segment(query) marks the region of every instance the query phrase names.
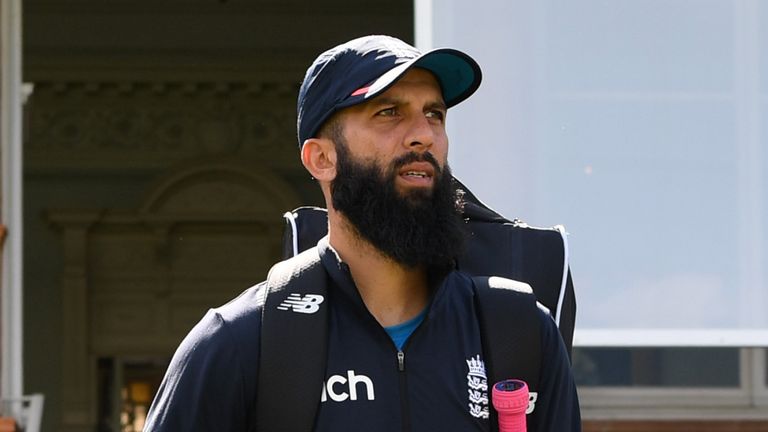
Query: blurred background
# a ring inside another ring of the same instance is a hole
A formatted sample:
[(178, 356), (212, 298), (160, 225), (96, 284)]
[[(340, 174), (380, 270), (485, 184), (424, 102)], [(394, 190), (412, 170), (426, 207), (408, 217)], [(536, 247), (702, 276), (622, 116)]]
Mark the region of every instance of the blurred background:
[(457, 176), (494, 209), (537, 226), (564, 225), (569, 233), (570, 258), (578, 305), (573, 363), (587, 431), (768, 431), (768, 288), (765, 267), (768, 251), (768, 3), (757, 0), (479, 0), (397, 0), (389, 2), (270, 0), (55, 1), (2, 0), (2, 164), (4, 241), (2, 275), (2, 413), (15, 416), (21, 405), (42, 414), (41, 432), (138, 432), (170, 358), (181, 339), (209, 307), (218, 306), (260, 280), (281, 254), (282, 213), (299, 205), (322, 205), (321, 194), (299, 163), (295, 127), (295, 99), (305, 69), (322, 50), (357, 36), (384, 32), (423, 48), (452, 46), (469, 52), (483, 66), (484, 82), (477, 94), (449, 113), (450, 161)]

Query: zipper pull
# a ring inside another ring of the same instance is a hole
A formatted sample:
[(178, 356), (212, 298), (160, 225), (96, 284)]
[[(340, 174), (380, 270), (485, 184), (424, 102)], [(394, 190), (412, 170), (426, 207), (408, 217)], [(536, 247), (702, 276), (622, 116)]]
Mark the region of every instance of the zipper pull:
[(398, 370), (402, 373), (405, 369), (404, 359), (405, 355), (402, 351), (398, 351), (397, 353), (398, 365)]

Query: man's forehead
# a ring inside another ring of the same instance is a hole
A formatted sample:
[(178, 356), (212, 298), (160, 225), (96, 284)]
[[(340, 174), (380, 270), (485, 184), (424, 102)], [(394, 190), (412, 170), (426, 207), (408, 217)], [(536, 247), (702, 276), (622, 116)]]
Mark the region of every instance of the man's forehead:
[(430, 71), (422, 68), (414, 67), (403, 74), (393, 85), (393, 87), (404, 82), (408, 82), (421, 83), (421, 82), (428, 83), (437, 87), (440, 92), (442, 98), (442, 90), (440, 86), (439, 81), (435, 75)]
[(405, 98), (412, 93), (414, 87), (431, 88), (434, 93), (434, 100), (427, 102), (433, 104), (437, 103), (445, 105), (441, 87), (438, 80), (433, 73), (427, 70), (419, 68), (415, 68), (407, 72), (388, 89), (362, 105), (380, 104), (390, 102), (405, 102)]

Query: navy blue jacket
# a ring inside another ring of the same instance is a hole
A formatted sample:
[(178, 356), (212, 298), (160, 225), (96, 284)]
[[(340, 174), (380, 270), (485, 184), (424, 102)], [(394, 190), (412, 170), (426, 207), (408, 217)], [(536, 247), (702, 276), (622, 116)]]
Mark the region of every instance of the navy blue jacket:
[[(327, 369), (323, 389), (307, 388), (307, 392), (317, 392), (320, 405), (315, 431), (488, 431), (489, 384), (485, 382), (480, 332), (475, 310), (471, 277), (461, 272), (451, 272), (436, 290), (425, 318), (400, 351), (364, 305), (346, 267), (325, 242), (319, 245), (322, 262), (330, 278), (328, 297), (330, 316)], [(209, 311), (178, 347), (151, 409), (144, 430), (150, 432), (191, 431), (255, 431), (255, 406), (261, 311), (263, 283), (249, 289), (228, 304)], [(533, 412), (529, 417), (529, 431), (564, 432), (581, 431), (578, 399), (564, 345), (554, 322), (546, 312), (541, 309), (541, 376)], [(298, 335), (285, 343), (302, 343)], [(275, 394), (275, 403), (280, 403), (280, 394)]]

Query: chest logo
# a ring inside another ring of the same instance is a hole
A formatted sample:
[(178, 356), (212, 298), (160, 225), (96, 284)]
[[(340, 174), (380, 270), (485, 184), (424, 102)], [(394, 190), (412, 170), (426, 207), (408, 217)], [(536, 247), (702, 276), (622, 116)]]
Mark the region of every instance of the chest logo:
[(489, 413), (488, 386), (484, 361), (480, 359), (479, 354), (466, 360), (468, 371), (467, 377), (468, 393), (468, 405), (470, 414), (475, 417), (485, 419), (489, 418)]
[[(327, 402), (329, 398), (335, 402), (343, 402), (347, 400), (357, 401), (359, 397), (363, 397), (369, 401), (375, 400), (374, 382), (368, 376), (361, 374), (356, 374), (354, 370), (348, 370), (346, 376), (342, 375), (332, 375), (324, 382), (322, 387), (321, 402)], [(363, 396), (357, 391), (362, 390)]]
[(320, 309), (320, 305), (324, 300), (324, 296), (313, 294), (308, 294), (303, 296), (297, 293), (292, 293), (276, 308), (279, 310), (290, 310), (297, 313), (310, 314), (316, 313)]

